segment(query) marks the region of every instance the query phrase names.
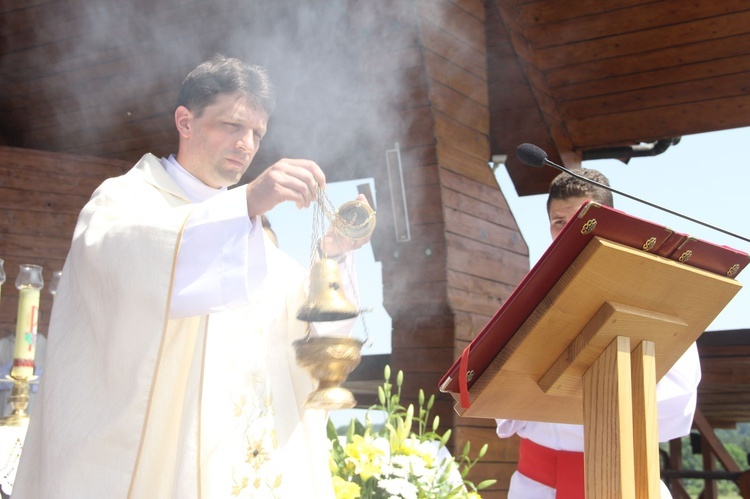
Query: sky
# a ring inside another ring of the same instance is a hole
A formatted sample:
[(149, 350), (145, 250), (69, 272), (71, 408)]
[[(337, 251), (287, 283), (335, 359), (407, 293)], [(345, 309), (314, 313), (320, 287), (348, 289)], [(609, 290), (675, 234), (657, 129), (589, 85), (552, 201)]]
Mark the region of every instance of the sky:
[[(632, 159), (628, 164), (615, 160), (585, 161), (582, 166), (599, 170), (606, 175), (615, 189), (750, 239), (750, 157), (744, 150), (750, 142), (750, 127), (683, 137), (680, 142), (658, 156)], [(375, 260), (369, 244), (358, 250), (356, 257), (360, 299), (363, 309), (370, 310), (359, 317), (353, 336), (367, 341), (363, 354), (379, 354), (391, 352), (391, 321), (382, 305), (382, 288), (381, 265)], [(507, 200), (529, 250), (530, 265), (534, 265), (551, 242), (546, 211), (546, 195), (518, 197), (504, 167), (500, 165), (494, 170), (498, 183)], [(276, 207), (268, 215), (279, 238), (281, 248), (307, 267), (311, 248), (312, 210), (299, 210), (289, 202)], [(630, 214), (716, 244), (729, 246), (750, 253), (750, 243), (746, 242), (615, 194), (615, 207)], [(744, 287), (707, 330), (750, 329), (750, 267), (736, 278)], [(376, 198), (375, 186), (370, 178), (329, 184), (326, 193), (335, 207), (357, 197), (357, 185), (368, 182)]]

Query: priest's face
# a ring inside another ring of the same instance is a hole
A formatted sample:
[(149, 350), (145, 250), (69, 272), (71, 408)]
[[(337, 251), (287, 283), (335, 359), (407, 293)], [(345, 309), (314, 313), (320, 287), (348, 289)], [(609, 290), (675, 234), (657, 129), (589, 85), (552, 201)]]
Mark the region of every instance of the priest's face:
[(179, 107), (175, 113), (176, 124), (180, 135), (180, 144), (177, 160), (188, 171), (207, 185), (216, 188), (229, 186), (237, 183), (248, 168), (259, 148), (260, 142), (266, 132), (268, 117), (267, 113), (254, 107), (247, 97), (238, 93), (220, 95), (198, 115), (183, 106)]
[(557, 237), (567, 223), (581, 206), (585, 202), (590, 199), (586, 197), (573, 197), (564, 199), (554, 199), (550, 201), (549, 207), (550, 233), (553, 239)]

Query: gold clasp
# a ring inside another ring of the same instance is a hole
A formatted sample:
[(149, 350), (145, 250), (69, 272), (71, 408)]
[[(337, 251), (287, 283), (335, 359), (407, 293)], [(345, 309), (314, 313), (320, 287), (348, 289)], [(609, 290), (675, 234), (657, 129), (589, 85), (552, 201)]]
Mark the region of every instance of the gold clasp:
[(597, 220), (595, 219), (590, 219), (582, 226), (581, 230), (581, 234), (586, 235), (590, 233), (595, 229), (597, 224)]

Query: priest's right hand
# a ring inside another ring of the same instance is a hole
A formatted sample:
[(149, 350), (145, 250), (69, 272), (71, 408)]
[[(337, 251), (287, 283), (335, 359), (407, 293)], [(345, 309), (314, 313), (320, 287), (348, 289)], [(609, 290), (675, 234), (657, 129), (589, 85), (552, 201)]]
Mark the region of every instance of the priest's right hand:
[(286, 201), (293, 201), (298, 208), (306, 208), (315, 200), (318, 186), (324, 189), (326, 185), (325, 175), (320, 167), (314, 161), (303, 159), (281, 159), (261, 173), (257, 178), (246, 185), (246, 193), (248, 213), (251, 218), (266, 213), (279, 203)]

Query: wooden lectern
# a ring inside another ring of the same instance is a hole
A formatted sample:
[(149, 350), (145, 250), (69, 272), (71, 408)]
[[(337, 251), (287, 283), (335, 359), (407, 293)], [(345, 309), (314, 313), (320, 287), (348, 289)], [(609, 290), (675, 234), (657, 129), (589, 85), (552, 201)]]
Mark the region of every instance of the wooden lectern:
[[(587, 498), (658, 498), (660, 476), (655, 384), (674, 364), (742, 287), (732, 278), (651, 253), (644, 249), (591, 234), (586, 240), (573, 243), (572, 260), (549, 285), (544, 295), (528, 281), (543, 281), (556, 272), (543, 268), (551, 258), (546, 254), (514, 293), (531, 300), (536, 292), (538, 302), (526, 319), (518, 319), (506, 309), (529, 304), (513, 295), (442, 380), (440, 390), (450, 392), (458, 402), (456, 409), (461, 416), (584, 424), (586, 493)], [(633, 218), (615, 210), (599, 208), (595, 216), (586, 205), (579, 210), (583, 217), (565, 227), (570, 235), (585, 225), (587, 216), (606, 219)], [(710, 250), (740, 261), (734, 275), (749, 262), (747, 254), (714, 245)], [(556, 250), (566, 252), (566, 241), (561, 241)], [(522, 321), (519, 327), (514, 327), (513, 319)], [(615, 239), (631, 237), (615, 233)]]

